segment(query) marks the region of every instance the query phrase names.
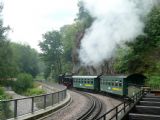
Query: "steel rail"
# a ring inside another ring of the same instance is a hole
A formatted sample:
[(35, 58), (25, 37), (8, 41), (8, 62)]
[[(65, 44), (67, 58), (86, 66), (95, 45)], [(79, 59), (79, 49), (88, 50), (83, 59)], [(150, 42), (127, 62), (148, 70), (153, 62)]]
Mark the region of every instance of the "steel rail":
[(79, 116), (77, 120), (93, 120), (97, 118), (100, 113), (102, 109), (102, 105), (101, 101), (97, 98), (89, 94), (82, 92), (74, 90), (71, 90), (80, 94), (81, 94), (86, 97), (90, 100), (91, 106), (84, 114), (80, 115), (80, 118)]

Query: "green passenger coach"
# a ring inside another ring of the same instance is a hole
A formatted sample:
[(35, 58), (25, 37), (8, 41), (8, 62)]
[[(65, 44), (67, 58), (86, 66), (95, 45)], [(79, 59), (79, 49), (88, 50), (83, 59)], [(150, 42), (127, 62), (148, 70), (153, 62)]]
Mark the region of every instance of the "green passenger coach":
[(106, 92), (119, 95), (126, 96), (127, 96), (128, 92), (127, 85), (127, 77), (125, 76), (101, 76), (100, 83), (100, 90)]
[(100, 87), (99, 80), (100, 80), (98, 76), (72, 76), (73, 80), (73, 87), (76, 88), (83, 88), (88, 89), (95, 90), (99, 91)]

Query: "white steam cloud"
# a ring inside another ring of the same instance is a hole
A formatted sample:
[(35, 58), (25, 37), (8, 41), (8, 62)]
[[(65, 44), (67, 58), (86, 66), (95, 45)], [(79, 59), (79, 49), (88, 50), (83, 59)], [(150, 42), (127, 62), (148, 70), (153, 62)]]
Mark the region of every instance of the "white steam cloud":
[(95, 20), (90, 28), (86, 30), (85, 34), (81, 42), (81, 48), (80, 46), (79, 56), (81, 61), (83, 65), (92, 66), (97, 66), (101, 64), (106, 60), (112, 57), (116, 49), (116, 46), (122, 44), (127, 41), (131, 41), (133, 40), (139, 35), (143, 34), (144, 25), (143, 18), (144, 17), (151, 11), (152, 7), (156, 4), (156, 0), (83, 0), (85, 6), (92, 16), (96, 18), (96, 20)]

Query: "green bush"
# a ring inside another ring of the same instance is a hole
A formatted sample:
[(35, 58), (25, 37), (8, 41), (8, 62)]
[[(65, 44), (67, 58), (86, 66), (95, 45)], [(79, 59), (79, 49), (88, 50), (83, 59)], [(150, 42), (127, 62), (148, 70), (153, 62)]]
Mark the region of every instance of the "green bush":
[[(6, 102), (0, 102), (0, 120), (5, 120), (11, 116), (12, 116), (12, 112), (9, 107), (10, 105), (10, 103)], [(12, 98), (6, 94), (5, 93), (3, 87), (0, 87), (0, 100), (4, 100)]]
[(32, 89), (28, 89), (25, 94), (27, 96), (31, 96), (44, 94), (46, 92), (44, 90), (37, 88), (30, 88)]
[(24, 73), (20, 73), (22, 74), (19, 74), (15, 83), (15, 87), (14, 88), (15, 92), (19, 93), (23, 93), (24, 92), (28, 89), (33, 87), (33, 78), (30, 74)]
[(160, 88), (160, 76), (151, 76), (147, 82), (148, 85), (154, 88)]
[(4, 94), (4, 90), (1, 86), (0, 89), (0, 96)]

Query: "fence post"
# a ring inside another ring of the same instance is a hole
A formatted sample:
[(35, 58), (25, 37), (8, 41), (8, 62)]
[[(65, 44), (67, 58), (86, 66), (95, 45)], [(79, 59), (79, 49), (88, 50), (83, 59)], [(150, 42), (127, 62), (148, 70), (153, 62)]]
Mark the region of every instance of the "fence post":
[(32, 97), (32, 105), (31, 108), (32, 106), (31, 110), (33, 114), (34, 111), (34, 97)]
[(62, 101), (64, 98), (64, 89), (62, 92)]
[(124, 114), (125, 112), (125, 100), (124, 102)]
[(17, 116), (17, 104), (18, 100), (16, 98), (14, 101), (14, 118), (18, 117)]
[(118, 107), (116, 107), (116, 120), (118, 120)]
[(53, 94), (55, 93), (52, 93), (52, 107), (53, 105), (53, 98), (54, 100)]
[(58, 104), (59, 102), (59, 91), (58, 93)]
[(46, 107), (46, 95), (44, 95), (44, 110)]
[(104, 119), (102, 120), (106, 120), (106, 115), (104, 115)]

